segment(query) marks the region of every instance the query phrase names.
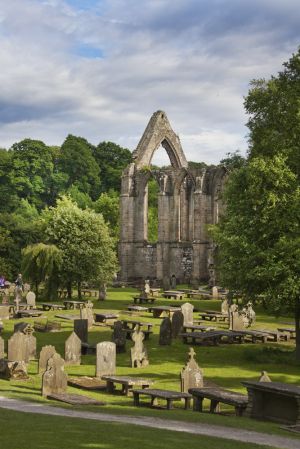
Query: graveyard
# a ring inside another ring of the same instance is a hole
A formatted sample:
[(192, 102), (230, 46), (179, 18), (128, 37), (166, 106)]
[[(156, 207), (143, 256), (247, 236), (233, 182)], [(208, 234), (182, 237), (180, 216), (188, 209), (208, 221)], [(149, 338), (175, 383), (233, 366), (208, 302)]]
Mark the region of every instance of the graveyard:
[[(27, 375), (22, 379), (0, 379), (1, 396), (69, 409), (123, 416), (160, 418), (166, 420), (179, 420), (183, 423), (204, 423), (264, 432), (275, 435), (288, 436), (282, 425), (265, 420), (250, 419), (246, 416), (236, 416), (234, 406), (224, 403), (214, 413), (210, 413), (210, 401), (207, 396), (203, 403), (203, 412), (194, 411), (192, 406), (185, 410), (185, 400), (175, 400), (170, 411), (163, 396), (150, 406), (150, 402), (140, 389), (146, 387), (143, 392), (161, 390), (178, 394), (183, 390), (180, 375), (188, 359), (193, 359), (200, 368), (201, 381), (208, 390), (219, 388), (243, 395), (248, 393), (242, 382), (255, 382), (260, 379), (262, 371), (266, 371), (272, 382), (281, 382), (297, 386), (299, 381), (299, 366), (294, 360), (294, 339), (244, 341), (240, 343), (221, 341), (216, 345), (204, 343), (193, 345), (191, 357), (191, 345), (186, 344), (179, 333), (176, 337), (164, 329), (171, 320), (165, 310), (162, 316), (154, 317), (151, 311), (128, 311), (128, 305), (139, 292), (133, 288), (109, 288), (106, 301), (93, 300), (93, 314), (112, 318), (102, 322), (91, 322), (86, 334), (89, 350), (99, 343), (105, 345), (104, 354), (97, 345), (97, 353), (85, 354), (87, 347), (81, 347), (81, 341), (73, 331), (75, 322), (72, 318), (80, 318), (80, 309), (50, 310), (44, 311), (37, 301), (36, 306), (43, 313), (37, 317), (3, 320), (3, 329), (1, 336), (6, 343), (20, 323), (26, 323), (38, 329), (32, 333), (36, 339), (36, 349), (27, 361)], [(131, 329), (121, 343), (114, 338), (120, 349), (110, 357), (108, 346), (112, 345), (113, 333), (117, 332), (119, 339), (121, 334), (113, 329), (113, 323), (123, 320), (128, 324), (145, 323), (140, 329), (152, 329), (147, 338), (143, 337), (142, 344), (148, 363), (132, 363), (132, 352), (135, 336)], [(40, 358), (47, 347), (51, 349), (47, 359), (56, 352), (59, 367), (61, 363), (65, 365), (64, 369), (65, 377), (59, 387), (72, 398), (80, 396), (82, 401), (72, 404), (56, 400), (55, 395), (50, 399), (51, 393), (43, 376), (47, 363)], [(154, 304), (174, 308), (173, 317), (180, 306), (190, 304), (195, 308), (189, 320), (197, 321), (199, 316), (209, 309), (211, 314), (221, 312), (222, 299), (165, 299), (161, 290)], [(258, 303), (255, 307), (256, 321), (253, 328), (273, 332), (290, 326), (292, 318), (288, 316), (276, 318), (266, 314)], [(228, 330), (229, 323), (225, 321), (202, 320), (202, 324), (211, 326), (218, 330)], [(141, 383), (135, 384), (126, 391), (120, 383), (120, 378), (127, 380), (141, 379)], [(55, 331), (39, 331), (46, 321), (57, 324)], [(44, 424), (53, 417), (38, 417)], [(137, 402), (137, 394), (132, 394), (131, 389), (142, 394)], [(2, 410), (6, 414), (14, 416), (14, 411)], [(189, 445), (194, 439), (196, 444), (196, 438), (189, 435)], [(178, 291), (183, 290), (188, 286), (177, 286)], [(289, 433), (288, 437), (297, 438), (297, 434)], [(91, 387), (92, 381), (96, 377), (97, 383)], [(175, 444), (184, 444), (180, 439)], [(105, 377), (112, 379), (106, 383)], [(85, 403), (87, 397), (91, 403)], [(88, 424), (82, 424), (84, 430)], [(242, 442), (242, 447), (249, 447)], [(77, 354), (74, 348), (77, 344)], [(18, 414), (12, 420), (18, 419)], [(122, 424), (113, 424), (117, 427)]]

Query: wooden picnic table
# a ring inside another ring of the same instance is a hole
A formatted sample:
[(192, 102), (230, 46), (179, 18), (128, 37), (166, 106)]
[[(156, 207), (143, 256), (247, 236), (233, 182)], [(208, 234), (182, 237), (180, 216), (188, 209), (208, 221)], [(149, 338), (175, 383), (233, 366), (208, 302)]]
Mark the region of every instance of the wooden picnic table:
[(107, 385), (107, 392), (110, 393), (114, 393), (115, 391), (115, 384), (121, 384), (122, 388), (122, 393), (126, 395), (127, 397), (132, 391), (133, 387), (137, 386), (142, 387), (142, 389), (148, 388), (149, 386), (153, 384), (153, 381), (147, 379), (135, 377), (123, 376), (110, 376), (106, 375), (101, 377), (101, 379), (106, 381)]
[(180, 291), (173, 291), (169, 290), (171, 291), (164, 291), (162, 296), (169, 299), (175, 298), (173, 299), (178, 299), (182, 300), (184, 297), (184, 292)]
[(243, 334), (246, 339), (248, 338), (253, 342), (251, 343), (255, 343), (259, 341), (263, 343), (265, 343), (268, 341), (272, 341), (276, 342), (280, 340), (280, 339), (284, 339), (286, 340), (288, 339), (288, 335), (283, 333), (280, 333), (276, 331), (258, 330), (252, 329), (253, 330), (248, 330), (244, 329), (246, 330), (237, 331), (238, 333)]
[(65, 309), (71, 309), (82, 308), (83, 305), (87, 303), (86, 302), (85, 300), (80, 301), (68, 300), (64, 300), (63, 303), (65, 307)]
[(199, 314), (199, 318), (203, 320), (216, 321), (228, 321), (228, 314), (223, 314), (219, 312), (202, 312), (200, 313)]
[(95, 322), (107, 323), (105, 322), (110, 321), (118, 318), (119, 315), (115, 313), (110, 312), (106, 313), (97, 313), (99, 312), (95, 313), (94, 312)]
[(140, 395), (150, 396), (151, 400), (151, 406), (157, 405), (157, 399), (162, 399), (166, 400), (167, 404), (167, 410), (171, 409), (173, 405), (173, 401), (184, 399), (185, 405), (185, 409), (188, 409), (190, 406), (190, 402), (192, 397), (189, 393), (177, 392), (168, 390), (156, 389), (146, 389), (142, 389), (132, 390), (134, 402), (135, 407), (140, 405)]
[(151, 312), (152, 312), (154, 318), (157, 318), (161, 316), (164, 312), (168, 314), (170, 318), (171, 318), (174, 312), (177, 311), (181, 311), (181, 308), (179, 307), (161, 306), (152, 306), (147, 309)]
[(148, 312), (148, 307), (141, 306), (134, 304), (130, 304), (132, 305), (128, 305), (127, 308), (128, 311), (144, 312)]
[(237, 393), (236, 392), (220, 388), (211, 388), (207, 387), (203, 388), (191, 388), (187, 391), (193, 396), (193, 409), (196, 411), (203, 412), (203, 399), (210, 399), (210, 412), (213, 413), (220, 412), (220, 403), (224, 403), (235, 407), (236, 416), (242, 416), (243, 412), (245, 411), (248, 404), (248, 396), (243, 394)]
[[(132, 335), (135, 330), (135, 326), (140, 326), (141, 329), (145, 336), (145, 340), (148, 340), (153, 331), (152, 332), (153, 323), (140, 321), (138, 320), (128, 320), (124, 319), (126, 320), (122, 320), (123, 325), (126, 332), (126, 338), (130, 340)], [(148, 329), (143, 329), (143, 327), (145, 327)]]
[(244, 337), (242, 333), (234, 332), (226, 330), (212, 330), (214, 331), (196, 332), (185, 332), (180, 334), (183, 340), (183, 343), (188, 344), (197, 344), (208, 343), (214, 345), (218, 345), (225, 340), (229, 343), (241, 343)]
[(192, 332), (196, 331), (200, 331), (202, 332), (207, 331), (211, 331), (216, 330), (216, 328), (211, 326), (198, 325), (194, 324), (187, 324), (183, 326), (183, 331), (185, 332), (189, 332), (189, 330)]
[(64, 305), (60, 304), (52, 303), (41, 303), (42, 309), (46, 311), (53, 310), (61, 310), (65, 308)]
[(158, 298), (151, 296), (146, 297), (134, 296), (133, 298), (134, 304), (138, 304), (149, 303), (154, 303), (154, 301)]

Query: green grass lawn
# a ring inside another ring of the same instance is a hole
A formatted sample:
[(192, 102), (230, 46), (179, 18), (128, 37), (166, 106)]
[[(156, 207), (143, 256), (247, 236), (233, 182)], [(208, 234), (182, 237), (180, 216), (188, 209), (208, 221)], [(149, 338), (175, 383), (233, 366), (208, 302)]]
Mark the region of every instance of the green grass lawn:
[(22, 448), (31, 449), (90, 449), (141, 449), (164, 448), (181, 449), (185, 447), (192, 449), (208, 449), (220, 447), (224, 449), (265, 449), (265, 446), (210, 437), (130, 425), (98, 422), (79, 419), (40, 415), (36, 414), (28, 414), (0, 409), (1, 443), (1, 447), (8, 449), (18, 449)]
[[(224, 387), (246, 393), (240, 381), (247, 380), (258, 380), (261, 371), (266, 370), (273, 381), (287, 382), (293, 384), (300, 384), (300, 366), (294, 362), (294, 339), (290, 342), (261, 344), (223, 345), (216, 347), (199, 346), (195, 347), (197, 363), (204, 369), (204, 378)], [(110, 395), (103, 392), (88, 392), (68, 387), (69, 392), (83, 394), (107, 402), (105, 407), (90, 406), (83, 409), (108, 413), (153, 416), (165, 419), (178, 419), (190, 422), (204, 422), (280, 434), (291, 437), (295, 436), (281, 429), (277, 424), (235, 417), (231, 407), (223, 406), (222, 410), (226, 415), (214, 415), (183, 410), (183, 406), (179, 401), (173, 411), (151, 409), (146, 407), (135, 408), (131, 397), (125, 397), (120, 394)], [(128, 340), (126, 354), (117, 354), (117, 375), (141, 376), (155, 380), (153, 387), (180, 391), (179, 373), (186, 361), (189, 346), (182, 343), (180, 339), (173, 341), (172, 346), (158, 346), (159, 325), (162, 319), (153, 319), (151, 313), (142, 313), (141, 319), (155, 323), (154, 333), (146, 343), (150, 363), (148, 367), (137, 369), (130, 366), (130, 348), (133, 344)], [(0, 380), (0, 395), (50, 403), (41, 396), (41, 377), (37, 373), (37, 360), (29, 364), (30, 379), (26, 381), (12, 381)], [(94, 310), (120, 311), (120, 318), (130, 318), (126, 313), (126, 306), (133, 301), (134, 289), (109, 289), (107, 301), (95, 301)], [(73, 322), (62, 320), (62, 331), (55, 333), (35, 333), (39, 350), (46, 344), (54, 345), (59, 353), (64, 357), (64, 342), (73, 330)], [(291, 317), (275, 318), (265, 313), (260, 307), (256, 307), (257, 317), (255, 328), (275, 329), (280, 325), (293, 322)], [(67, 374), (76, 376), (95, 375), (95, 355), (82, 356), (81, 366), (66, 367)], [(109, 327), (94, 326), (89, 333), (89, 343), (95, 343), (111, 340), (111, 331)], [(221, 304), (220, 300), (190, 300), (197, 310), (220, 310)], [(4, 322), (5, 329), (2, 336), (6, 341), (12, 333), (16, 319)], [(159, 304), (175, 304), (174, 300), (159, 299), (155, 301)], [(102, 445), (74, 446), (77, 447), (111, 447), (108, 441)], [(45, 312), (45, 316), (52, 320), (57, 312)], [(72, 313), (79, 315), (79, 310), (62, 312), (68, 314)], [(44, 318), (32, 319), (17, 320), (31, 322)], [(51, 400), (52, 405), (68, 406)], [(137, 438), (142, 430), (136, 428)], [(100, 428), (103, 424), (92, 424)], [(41, 417), (41, 422), (45, 421), (46, 417)], [(91, 424), (85, 423), (86, 429)], [(190, 435), (181, 438), (192, 438)], [(227, 325), (219, 324), (221, 328)], [(193, 315), (197, 318), (197, 311)], [(203, 403), (207, 407), (209, 403)], [(10, 445), (5, 447), (14, 448)]]

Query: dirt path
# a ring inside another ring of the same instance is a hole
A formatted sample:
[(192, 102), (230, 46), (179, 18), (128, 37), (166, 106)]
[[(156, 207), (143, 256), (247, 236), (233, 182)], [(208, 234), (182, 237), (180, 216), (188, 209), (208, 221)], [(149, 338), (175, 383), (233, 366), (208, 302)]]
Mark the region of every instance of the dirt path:
[(250, 431), (244, 429), (232, 428), (201, 423), (190, 423), (172, 420), (164, 420), (159, 418), (143, 417), (135, 417), (126, 415), (113, 415), (105, 413), (98, 413), (60, 408), (47, 405), (2, 397), (0, 395), (0, 408), (3, 408), (20, 412), (42, 414), (56, 416), (61, 416), (73, 418), (77, 418), (136, 425), (167, 430), (217, 437), (226, 439), (259, 444), (282, 449), (299, 449), (300, 445), (300, 440), (291, 438)]

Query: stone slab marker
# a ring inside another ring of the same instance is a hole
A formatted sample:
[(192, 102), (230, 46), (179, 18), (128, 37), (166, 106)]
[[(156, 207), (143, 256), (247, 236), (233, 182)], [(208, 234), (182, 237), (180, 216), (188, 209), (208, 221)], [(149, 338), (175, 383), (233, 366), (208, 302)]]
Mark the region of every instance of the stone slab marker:
[(117, 353), (126, 352), (126, 332), (123, 327), (123, 323), (120, 321), (115, 321), (113, 325), (112, 342), (116, 343), (116, 349)]
[(183, 313), (180, 311), (175, 311), (172, 317), (172, 334), (173, 338), (177, 338), (180, 333), (181, 333), (183, 329), (184, 317)]
[(101, 342), (96, 345), (96, 377), (100, 377), (104, 375), (112, 375), (116, 374), (116, 344), (112, 342)]
[(74, 331), (83, 343), (88, 343), (88, 320), (86, 319), (75, 319), (74, 322)]
[(188, 392), (189, 388), (203, 388), (203, 371), (198, 365), (194, 358), (196, 354), (195, 353), (193, 348), (190, 348), (186, 365), (183, 368), (181, 372), (181, 392)]
[(181, 310), (183, 314), (184, 318), (184, 325), (189, 325), (193, 324), (193, 313), (194, 307), (192, 304), (188, 303), (184, 303), (181, 307)]
[(54, 346), (51, 345), (47, 345), (43, 347), (40, 353), (39, 362), (39, 373), (42, 373), (46, 371), (48, 361), (56, 352), (56, 350)]
[(4, 357), (4, 341), (2, 337), (0, 337), (0, 359), (3, 359)]
[(64, 361), (59, 354), (55, 353), (48, 361), (46, 370), (43, 375), (42, 380), (42, 395), (46, 397), (52, 394), (58, 394), (65, 393), (67, 388), (67, 375), (64, 370)]
[(26, 361), (27, 353), (26, 335), (20, 332), (15, 332), (8, 341), (8, 360), (11, 361)]
[(161, 324), (160, 327), (159, 341), (159, 345), (170, 345), (172, 341), (172, 323), (169, 317), (167, 317), (163, 319)]
[(65, 342), (65, 363), (68, 365), (80, 365), (81, 361), (81, 341), (79, 337), (77, 336), (75, 332), (72, 332), (72, 333)]

